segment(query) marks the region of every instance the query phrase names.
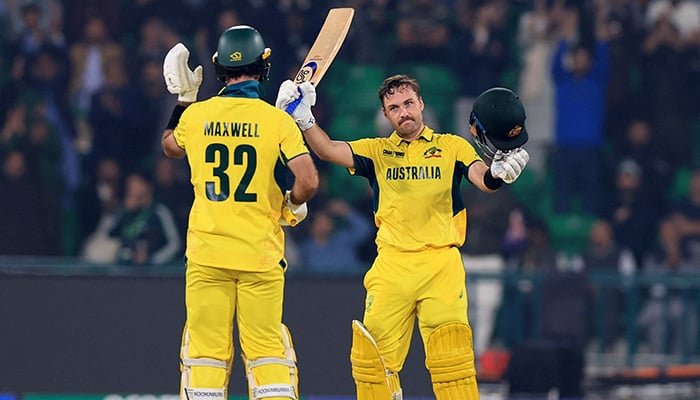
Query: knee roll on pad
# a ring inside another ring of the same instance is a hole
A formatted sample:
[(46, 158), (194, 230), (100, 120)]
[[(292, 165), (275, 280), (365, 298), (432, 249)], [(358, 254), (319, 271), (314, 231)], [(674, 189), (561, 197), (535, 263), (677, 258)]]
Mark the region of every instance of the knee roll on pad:
[(402, 391), (398, 374), (387, 369), (383, 358), (380, 354), (375, 340), (360, 321), (354, 320), (352, 324), (353, 336), (351, 354), (352, 375), (355, 381), (357, 389), (358, 400), (402, 400)]
[(461, 323), (449, 323), (440, 326), (434, 330), (428, 338), (426, 346), (426, 366), (430, 372), (434, 392), (437, 400), (478, 399), (478, 392), (472, 340), (472, 333), (469, 325)]
[[(252, 400), (262, 399), (274, 397), (281, 398), (298, 399), (298, 373), (296, 365), (296, 356), (290, 332), (286, 326), (282, 323), (281, 328), (281, 337), (284, 348), (285, 358), (269, 357), (264, 357), (253, 360), (249, 360), (242, 354), (246, 368), (246, 372), (249, 388), (249, 395)], [(271, 365), (277, 366), (281, 365), (289, 367), (289, 383), (285, 382), (273, 383), (261, 385), (257, 385), (256, 377), (260, 378), (261, 375), (274, 376), (275, 372), (269, 373)]]
[(218, 368), (225, 370), (225, 375), (227, 378), (230, 367), (228, 362), (209, 358), (190, 358), (188, 353), (189, 341), (189, 334), (187, 328), (184, 328), (181, 346), (181, 389), (180, 398), (183, 400), (226, 400), (226, 392), (227, 382), (224, 382), (221, 387), (215, 388), (194, 388), (190, 387), (192, 366)]

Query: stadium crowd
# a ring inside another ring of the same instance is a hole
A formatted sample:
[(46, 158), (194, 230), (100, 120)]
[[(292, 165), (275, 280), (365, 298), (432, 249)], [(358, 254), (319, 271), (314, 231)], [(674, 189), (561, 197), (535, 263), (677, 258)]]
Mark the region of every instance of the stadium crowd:
[[(499, 254), (508, 269), (604, 269), (629, 273), (642, 269), (697, 269), (700, 264), (700, 45), (700, 0), (355, 0), (316, 2), (309, 0), (6, 0), (0, 4), (0, 162), (3, 170), (0, 179), (0, 254), (12, 256), (69, 256), (100, 263), (180, 265), (191, 193), (185, 164), (162, 157), (159, 139), (176, 98), (167, 92), (162, 76), (163, 57), (176, 42), (184, 42), (192, 51), (191, 66), (203, 65), (205, 78), (199, 96), (206, 99), (220, 90), (208, 52), (221, 31), (236, 24), (249, 24), (262, 31), (272, 51), (272, 72), (263, 97), (272, 103), (280, 83), (295, 74), (331, 6), (353, 6), (356, 12), (352, 28), (335, 64), (319, 88), (319, 101), (313, 112), (341, 140), (390, 133), (377, 114), (376, 88), (388, 73), (405, 72), (417, 75), (423, 86), (428, 126), (468, 137), (467, 118), (475, 97), (488, 87), (505, 86), (517, 91), (526, 108), (532, 162), (520, 181), (486, 200), (466, 183), (462, 188), (470, 219), (464, 255)], [(288, 232), (290, 268), (362, 274), (373, 257), (372, 198), (369, 188), (347, 194), (344, 188), (365, 183), (332, 166), (318, 161), (323, 183), (318, 196), (311, 201), (309, 222)], [(325, 254), (321, 265), (308, 254)]]

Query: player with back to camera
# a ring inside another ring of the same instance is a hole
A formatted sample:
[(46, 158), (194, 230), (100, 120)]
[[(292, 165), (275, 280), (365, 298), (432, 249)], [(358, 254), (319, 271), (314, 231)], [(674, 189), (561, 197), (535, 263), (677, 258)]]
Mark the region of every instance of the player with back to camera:
[[(188, 66), (189, 51), (180, 43), (171, 49), (164, 60), (164, 76), (169, 91), (178, 95), (178, 103), (163, 135), (162, 146), (166, 155), (175, 159), (187, 156), (195, 198), (190, 214), (187, 234), (185, 291), (187, 319), (183, 334), (181, 353), (181, 398), (189, 400), (223, 400), (227, 398), (227, 390), (233, 357), (233, 328), (235, 316), (251, 399), (298, 399), (296, 358), (288, 329), (281, 323), (286, 264), (284, 257), (284, 233), (280, 225), (294, 225), (304, 219), (307, 213), (306, 203), (318, 189), (318, 172), (294, 120), (287, 114), (260, 99), (261, 82), (268, 78), (270, 49), (266, 48), (260, 33), (252, 27), (242, 25), (229, 28), (221, 34), (213, 60), (217, 77), (226, 86), (214, 97), (195, 103), (197, 92), (202, 79), (201, 65), (192, 72)], [(284, 178), (287, 167), (296, 178), (288, 191)]]
[(475, 141), (492, 160), (489, 167), (469, 142), (460, 136), (435, 132), (423, 123), (424, 104), (418, 81), (406, 75), (396, 75), (385, 79), (378, 92), (383, 113), (395, 130), (388, 138), (367, 138), (348, 142), (332, 140), (315, 122), (311, 109), (316, 99), (315, 87), (307, 82), (297, 87), (291, 80), (282, 82), (275, 105), (282, 109), (301, 95), (301, 101), (292, 114), (312, 150), (323, 160), (332, 162), (347, 168), (351, 174), (366, 177), (373, 189), (375, 200), (374, 218), (378, 228), (376, 239), (378, 254), (364, 280), (366, 295), (363, 321), (352, 321), (352, 344), (350, 358), (358, 400), (394, 400), (403, 398), (399, 375), (408, 352), (416, 317), (426, 353), (426, 365), (430, 373), (436, 399), (479, 399), (471, 331), (467, 316), (467, 299), (464, 267), (459, 249), (466, 239), (467, 212), (460, 195), (459, 185), (464, 177), (484, 192), (494, 192), (504, 183), (514, 183), (529, 160), (529, 154), (521, 147), (528, 139), (524, 124), (525, 114), (522, 104), (513, 92), (504, 88), (494, 88), (481, 94), (475, 102), (470, 122)]

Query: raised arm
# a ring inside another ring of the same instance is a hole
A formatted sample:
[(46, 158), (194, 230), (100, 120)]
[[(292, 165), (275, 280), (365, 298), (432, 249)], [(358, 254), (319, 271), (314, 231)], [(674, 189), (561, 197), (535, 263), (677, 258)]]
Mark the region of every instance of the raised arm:
[(350, 168), (354, 167), (353, 155), (350, 147), (348, 143), (343, 141), (332, 140), (322, 128), (315, 123), (308, 129), (303, 131), (304, 136), (310, 148), (317, 154), (320, 159), (337, 164), (346, 168)]
[(166, 55), (163, 64), (163, 74), (167, 89), (170, 93), (178, 95), (178, 102), (173, 111), (167, 126), (163, 134), (161, 143), (165, 155), (171, 158), (182, 158), (186, 154), (185, 150), (178, 145), (173, 134), (181, 116), (187, 106), (196, 101), (198, 91), (202, 81), (202, 65), (197, 66), (194, 70), (190, 70), (188, 63), (190, 52), (182, 43), (178, 43), (170, 49)]

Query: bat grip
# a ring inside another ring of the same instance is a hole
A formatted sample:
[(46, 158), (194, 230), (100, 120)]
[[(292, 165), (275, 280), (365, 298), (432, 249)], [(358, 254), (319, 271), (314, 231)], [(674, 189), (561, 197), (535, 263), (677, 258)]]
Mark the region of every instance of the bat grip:
[(300, 94), (300, 96), (296, 99), (290, 103), (289, 103), (285, 109), (285, 110), (288, 114), (292, 115), (295, 110), (300, 103), (303, 97), (303, 96), (299, 87), (297, 87), (297, 90)]
[(288, 114), (292, 115), (295, 110), (300, 103), (302, 98), (301, 96), (288, 104), (285, 110)]

